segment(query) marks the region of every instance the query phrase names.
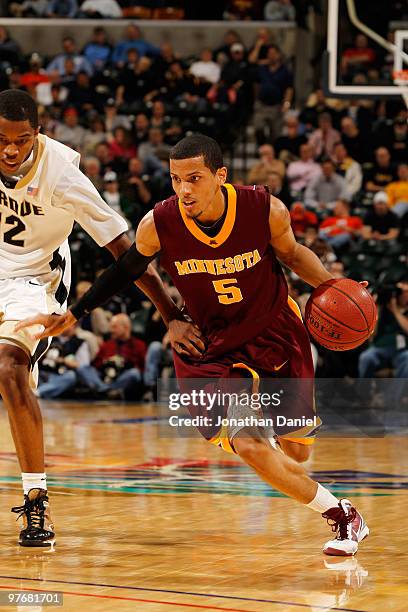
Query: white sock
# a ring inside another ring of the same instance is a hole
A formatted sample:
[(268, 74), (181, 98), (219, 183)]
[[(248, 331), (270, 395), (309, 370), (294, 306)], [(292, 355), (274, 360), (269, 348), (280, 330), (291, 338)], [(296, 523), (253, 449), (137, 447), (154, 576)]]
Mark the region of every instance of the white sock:
[(24, 494), (28, 494), (30, 489), (37, 488), (47, 490), (46, 473), (22, 473), (22, 477), (23, 487)]
[(339, 500), (327, 489), (319, 484), (318, 483), (318, 487), (315, 498), (306, 506), (317, 512), (322, 513), (326, 512), (329, 509), (338, 506)]

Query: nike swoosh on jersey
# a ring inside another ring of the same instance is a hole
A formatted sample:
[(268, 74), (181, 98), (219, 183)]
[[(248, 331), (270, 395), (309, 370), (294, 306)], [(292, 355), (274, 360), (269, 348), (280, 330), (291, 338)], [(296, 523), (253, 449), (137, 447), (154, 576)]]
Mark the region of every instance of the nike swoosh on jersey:
[(288, 361), (287, 359), (286, 361), (281, 364), (282, 365), (276, 366), (275, 364), (274, 368), (274, 371), (279, 371)]

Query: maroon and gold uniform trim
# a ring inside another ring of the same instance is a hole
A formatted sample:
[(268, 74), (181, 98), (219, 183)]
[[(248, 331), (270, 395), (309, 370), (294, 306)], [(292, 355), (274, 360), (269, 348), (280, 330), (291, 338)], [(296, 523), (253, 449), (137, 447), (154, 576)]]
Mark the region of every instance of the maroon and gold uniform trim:
[(229, 237), (234, 226), (236, 215), (236, 204), (237, 196), (234, 187), (230, 184), (225, 183), (224, 186), (227, 191), (227, 213), (223, 224), (218, 234), (213, 237), (206, 235), (197, 225), (194, 220), (188, 217), (180, 200), (178, 203), (181, 216), (187, 228), (194, 237), (208, 246), (216, 248), (222, 245)]

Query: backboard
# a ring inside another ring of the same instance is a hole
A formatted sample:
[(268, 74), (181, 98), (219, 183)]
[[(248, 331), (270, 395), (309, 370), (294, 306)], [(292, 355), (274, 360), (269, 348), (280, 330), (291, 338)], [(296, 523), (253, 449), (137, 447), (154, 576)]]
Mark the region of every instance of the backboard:
[[(342, 98), (376, 98), (399, 97), (408, 91), (407, 73), (408, 67), (408, 22), (400, 21), (395, 13), (393, 2), (381, 2), (376, 6), (370, 3), (362, 2), (357, 3), (353, 0), (328, 0), (327, 45), (324, 61), (323, 82), (326, 96)], [(364, 59), (364, 50), (358, 49), (355, 43), (357, 35), (366, 37), (369, 49), (365, 59), (370, 60), (370, 53), (374, 56), (374, 61), (358, 62), (359, 57)], [(373, 18), (372, 12), (377, 10), (381, 12)], [(371, 4), (371, 13), (366, 9)]]

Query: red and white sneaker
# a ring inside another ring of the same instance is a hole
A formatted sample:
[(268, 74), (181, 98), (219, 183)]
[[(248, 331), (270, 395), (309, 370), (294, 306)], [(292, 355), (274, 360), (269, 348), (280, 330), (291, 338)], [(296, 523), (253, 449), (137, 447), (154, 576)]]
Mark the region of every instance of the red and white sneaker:
[(327, 520), (328, 524), (332, 527), (332, 531), (337, 534), (337, 538), (327, 541), (323, 548), (323, 552), (328, 555), (343, 556), (351, 556), (357, 553), (359, 543), (369, 535), (369, 529), (360, 513), (353, 507), (350, 501), (346, 499), (339, 500), (338, 507), (331, 508), (321, 515)]

